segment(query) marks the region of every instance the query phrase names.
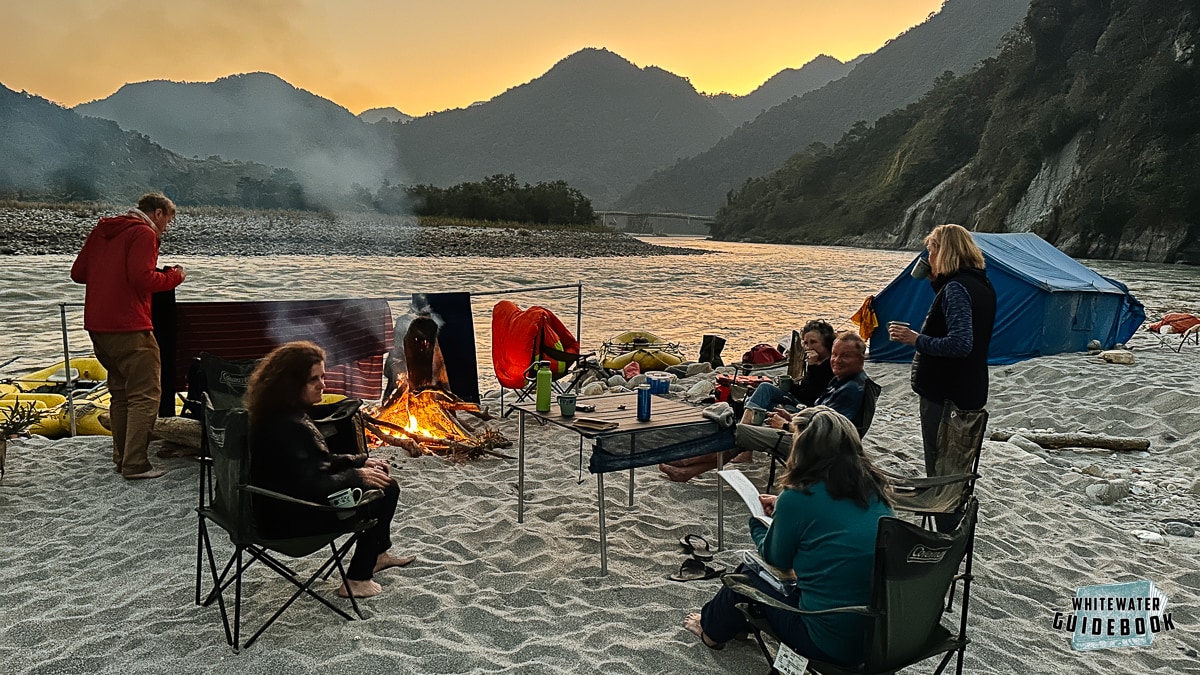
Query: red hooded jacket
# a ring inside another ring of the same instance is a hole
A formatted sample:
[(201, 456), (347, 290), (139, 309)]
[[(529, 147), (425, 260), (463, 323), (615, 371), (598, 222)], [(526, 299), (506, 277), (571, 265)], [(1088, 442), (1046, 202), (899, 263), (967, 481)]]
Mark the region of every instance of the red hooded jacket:
[(88, 331), (100, 333), (116, 333), (152, 330), (151, 297), (152, 293), (173, 289), (183, 281), (180, 271), (172, 268), (164, 272), (157, 269), (159, 238), (155, 227), (131, 212), (125, 215), (102, 218), (87, 238), (71, 270), (71, 280), (86, 285), (85, 298), (84, 325)]

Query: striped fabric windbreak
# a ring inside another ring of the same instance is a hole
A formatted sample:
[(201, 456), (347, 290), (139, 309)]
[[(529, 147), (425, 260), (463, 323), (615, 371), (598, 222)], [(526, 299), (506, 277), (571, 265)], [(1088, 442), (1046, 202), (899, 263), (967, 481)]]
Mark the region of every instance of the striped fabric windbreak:
[(382, 391), (384, 355), (392, 349), (393, 333), (390, 307), (385, 299), (337, 299), (321, 300), (226, 302), (179, 302), (175, 304), (177, 339), (173, 361), (176, 383), (184, 383), (192, 360), (204, 351), (227, 360), (252, 359), (262, 357), (277, 346), (290, 341), (305, 340), (314, 342), (326, 351), (326, 391), (363, 399), (378, 399)]

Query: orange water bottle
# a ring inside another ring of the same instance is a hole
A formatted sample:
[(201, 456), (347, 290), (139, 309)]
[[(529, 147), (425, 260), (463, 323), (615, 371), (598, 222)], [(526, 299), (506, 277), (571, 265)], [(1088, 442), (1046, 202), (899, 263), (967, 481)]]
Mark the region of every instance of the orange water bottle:
[(536, 363), (537, 368), (536, 375), (536, 404), (535, 408), (537, 412), (549, 412), (551, 408), (552, 375), (549, 361), (540, 361)]

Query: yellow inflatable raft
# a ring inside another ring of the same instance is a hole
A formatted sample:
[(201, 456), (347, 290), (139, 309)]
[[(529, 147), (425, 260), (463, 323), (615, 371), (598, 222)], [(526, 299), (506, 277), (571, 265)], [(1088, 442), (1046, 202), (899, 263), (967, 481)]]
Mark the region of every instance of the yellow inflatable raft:
[(679, 345), (666, 341), (654, 334), (644, 331), (628, 331), (612, 337), (603, 344), (600, 360), (604, 368), (620, 370), (631, 362), (637, 362), (643, 372), (659, 370), (664, 370), (668, 367), (682, 363), (684, 359)]

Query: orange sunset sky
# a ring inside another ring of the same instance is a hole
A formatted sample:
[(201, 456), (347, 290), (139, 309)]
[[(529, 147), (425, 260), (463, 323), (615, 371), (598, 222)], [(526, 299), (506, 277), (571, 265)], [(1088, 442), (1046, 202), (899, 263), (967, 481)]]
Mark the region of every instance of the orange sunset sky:
[(604, 47), (641, 66), (657, 66), (687, 78), (701, 92), (746, 94), (782, 68), (797, 68), (822, 52), (844, 61), (874, 50), (939, 9), (943, 0), (660, 0), (517, 0), (513, 1), (423, 0), (42, 0), (4, 3), (5, 40), (0, 41), (0, 84), (71, 106), (110, 95), (124, 83), (156, 79), (203, 82), (236, 73), (267, 71), (356, 112), (389, 105), (412, 115), (470, 105), (540, 76), (565, 56), (586, 47)]

